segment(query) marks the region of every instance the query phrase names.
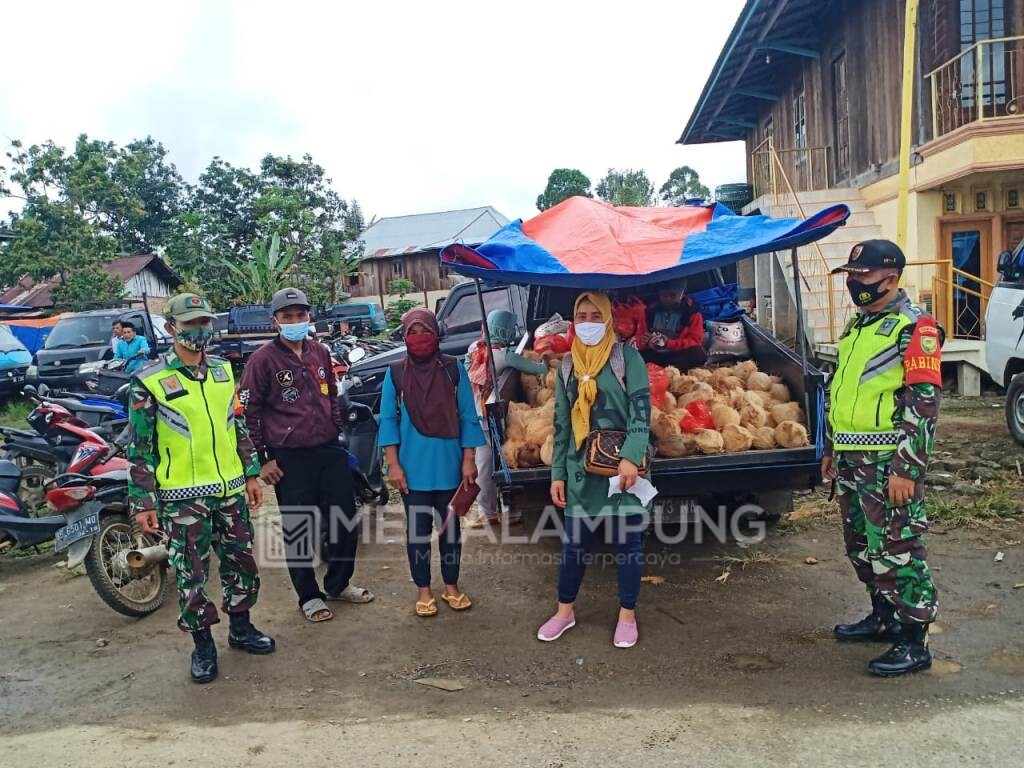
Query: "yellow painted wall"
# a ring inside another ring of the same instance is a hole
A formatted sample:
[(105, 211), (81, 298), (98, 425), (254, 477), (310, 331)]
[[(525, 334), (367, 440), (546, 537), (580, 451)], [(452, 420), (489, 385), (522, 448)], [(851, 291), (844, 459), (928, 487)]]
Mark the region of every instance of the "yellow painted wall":
[[(938, 244), (935, 237), (935, 221), (942, 213), (942, 195), (939, 191), (915, 192), (911, 191), (908, 201), (908, 228), (905, 252), (908, 262), (939, 259)], [(874, 214), (876, 224), (881, 228), (883, 237), (895, 241), (897, 228), (897, 198), (891, 197), (873, 205), (868, 202), (868, 209)], [(910, 296), (916, 301), (921, 299), (920, 290), (931, 290), (934, 267), (930, 266), (911, 267), (905, 273), (905, 285)], [(869, 199), (868, 192), (870, 188), (866, 188), (863, 192), (865, 199)], [(884, 184), (887, 180), (878, 183)]]

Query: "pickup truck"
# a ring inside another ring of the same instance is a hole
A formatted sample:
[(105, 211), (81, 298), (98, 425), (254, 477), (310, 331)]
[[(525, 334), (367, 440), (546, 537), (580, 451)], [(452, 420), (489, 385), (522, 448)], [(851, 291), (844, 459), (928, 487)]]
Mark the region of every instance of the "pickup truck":
[[(792, 507), (792, 491), (811, 488), (820, 482), (820, 461), (824, 446), (824, 374), (808, 364), (806, 373), (798, 356), (749, 319), (743, 319), (752, 354), (760, 369), (782, 376), (796, 400), (803, 404), (808, 416), (808, 430), (814, 442), (808, 447), (654, 460), (652, 470), (654, 481), (661, 492), (655, 507), (663, 519), (688, 517), (698, 503), (709, 514), (721, 505), (733, 510), (747, 503), (761, 506), (764, 519), (775, 520)], [(486, 311), (501, 307), (515, 312), (525, 330), (531, 333), (556, 312), (569, 318), (577, 290), (534, 286), (484, 285)], [(479, 337), (482, 320), (475, 284), (465, 283), (454, 287), (439, 316), (442, 348), (448, 354), (464, 355), (470, 343)], [(543, 508), (549, 504), (550, 469), (546, 467), (510, 471), (501, 466), (501, 451), (495, 451), (495, 479), (506, 505), (521, 510)], [(404, 358), (405, 347), (364, 360), (348, 372), (353, 381), (350, 396), (378, 410), (380, 390), (388, 365)], [(502, 401), (523, 401), (519, 375), (509, 368), (500, 375), (498, 384)], [(372, 482), (379, 482), (380, 468), (373, 465), (368, 473)], [(722, 282), (720, 273), (706, 275), (708, 284)], [(691, 279), (691, 290), (703, 288), (697, 276)], [(491, 405), (491, 414), (500, 420), (502, 414)]]
[(1006, 421), (1011, 435), (1019, 444), (1024, 445), (1024, 345), (1024, 262), (1024, 240), (1012, 252), (1006, 251), (1000, 255), (998, 263), (999, 279), (989, 298), (985, 319), (985, 341), (986, 363), (990, 375), (996, 384), (1006, 389)]
[[(465, 282), (455, 285), (441, 306), (437, 316), (441, 331), (440, 345), (443, 353), (459, 357), (465, 355), (471, 343), (480, 338), (483, 321), (475, 282)], [(365, 404), (377, 411), (384, 376), (391, 363), (404, 359), (406, 353), (404, 345), (389, 351), (366, 358), (350, 369), (349, 374), (357, 383), (349, 394), (352, 399)], [(492, 285), (484, 284), (482, 288), (485, 309), (487, 313), (497, 309), (507, 309), (520, 318), (526, 317), (530, 288), (513, 285)]]
[(250, 304), (232, 307), (228, 313), (226, 330), (219, 335), (216, 350), (217, 354), (229, 360), (237, 367), (243, 366), (251, 354), (276, 336), (272, 321), (269, 304)]
[(345, 330), (334, 326), (347, 325), (349, 333), (358, 337), (381, 334), (387, 330), (387, 322), (383, 312), (374, 302), (350, 302), (332, 305), (325, 309), (319, 316), (320, 320), (327, 322), (332, 331), (340, 331)]
[(74, 313), (61, 318), (47, 337), (43, 347), (36, 353), (37, 381), (57, 390), (80, 388), (88, 378), (95, 377), (105, 362), (113, 358), (111, 326), (115, 320), (131, 321), (139, 334), (147, 338), (152, 358), (169, 349), (172, 341), (164, 328), (165, 318), (147, 313), (143, 308), (111, 308)]

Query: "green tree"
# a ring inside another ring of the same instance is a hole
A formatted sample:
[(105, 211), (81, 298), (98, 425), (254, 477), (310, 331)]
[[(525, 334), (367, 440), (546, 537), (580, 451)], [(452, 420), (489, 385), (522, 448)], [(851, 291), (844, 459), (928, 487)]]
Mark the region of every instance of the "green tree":
[(555, 170), (550, 174), (545, 190), (536, 200), (537, 210), (544, 211), (556, 205), (573, 196), (593, 197), (590, 179), (580, 171), (576, 169), (561, 168)]
[(701, 183), (698, 172), (689, 166), (682, 166), (672, 171), (668, 179), (662, 186), (659, 191), (662, 201), (669, 206), (682, 206), (686, 204), (687, 199), (696, 198), (709, 199), (711, 194), (709, 189)]
[(419, 302), (405, 298), (407, 294), (417, 291), (416, 285), (410, 280), (403, 277), (389, 281), (388, 286), (388, 293), (392, 295), (398, 295), (399, 299), (389, 302), (385, 310), (385, 316), (389, 329), (397, 328), (401, 323), (401, 317), (410, 309), (420, 306)]
[(655, 194), (654, 185), (647, 176), (645, 171), (629, 169), (623, 170), (609, 169), (608, 173), (598, 184), (596, 189), (598, 197), (614, 206), (622, 206), (643, 207), (655, 205)]
[(287, 285), (290, 268), (293, 262), (293, 254), (289, 248), (282, 253), (280, 236), (275, 233), (272, 237), (269, 246), (264, 242), (258, 242), (253, 245), (252, 257), (240, 265), (229, 262), (225, 263), (236, 282), (236, 297), (240, 303), (259, 304), (269, 302), (274, 293)]
[(89, 266), (68, 273), (53, 290), (53, 297), (55, 308), (61, 311), (81, 311), (109, 305), (125, 297), (125, 284), (118, 276), (109, 274), (97, 266)]

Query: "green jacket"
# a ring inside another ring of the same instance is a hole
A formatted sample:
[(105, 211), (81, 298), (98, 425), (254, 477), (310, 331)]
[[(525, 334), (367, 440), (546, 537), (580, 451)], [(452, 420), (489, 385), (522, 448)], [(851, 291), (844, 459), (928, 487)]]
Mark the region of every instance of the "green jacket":
[[(556, 376), (556, 393), (552, 481), (566, 480), (567, 516), (594, 516), (635, 514), (644, 511), (643, 505), (633, 494), (620, 494), (608, 498), (609, 478), (587, 474), (584, 470), (584, 449), (576, 451), (571, 422), (571, 411), (578, 394), (578, 382), (572, 374), (567, 388), (560, 376)], [(624, 388), (608, 362), (597, 376), (598, 395), (591, 411), (591, 430), (605, 429), (625, 431), (628, 436), (621, 453), (622, 457), (639, 465), (648, 451), (651, 414), (650, 387), (645, 362), (634, 348), (625, 345), (623, 352), (625, 365)]]

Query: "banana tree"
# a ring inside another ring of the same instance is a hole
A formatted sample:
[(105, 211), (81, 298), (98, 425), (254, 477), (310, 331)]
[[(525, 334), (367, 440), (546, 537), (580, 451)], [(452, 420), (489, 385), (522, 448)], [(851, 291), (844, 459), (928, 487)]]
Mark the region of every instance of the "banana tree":
[(294, 253), (290, 250), (281, 251), (281, 242), (278, 234), (274, 234), (268, 246), (264, 241), (253, 244), (251, 258), (242, 265), (224, 262), (237, 281), (235, 294), (240, 302), (256, 304), (267, 303), (275, 292), (286, 286), (289, 274), (294, 258)]

